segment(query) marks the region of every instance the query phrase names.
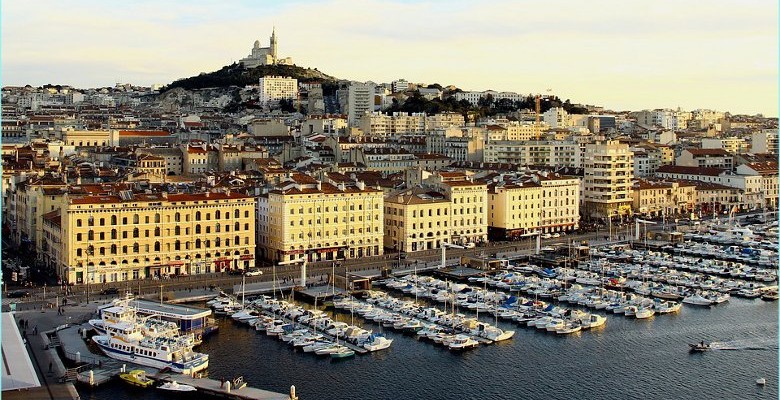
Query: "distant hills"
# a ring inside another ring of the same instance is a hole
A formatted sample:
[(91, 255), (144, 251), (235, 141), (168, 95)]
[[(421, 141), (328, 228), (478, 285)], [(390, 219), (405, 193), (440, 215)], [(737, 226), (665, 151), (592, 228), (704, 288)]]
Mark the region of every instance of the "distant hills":
[(300, 82), (306, 82), (319, 81), (325, 83), (335, 83), (338, 79), (311, 68), (305, 68), (293, 65), (266, 65), (247, 69), (238, 63), (234, 63), (220, 69), (220, 70), (191, 77), (177, 80), (161, 89), (161, 93), (176, 88), (182, 88), (187, 90), (209, 88), (236, 86), (241, 87), (252, 84), (257, 84), (260, 77), (269, 76), (282, 76), (295, 78)]

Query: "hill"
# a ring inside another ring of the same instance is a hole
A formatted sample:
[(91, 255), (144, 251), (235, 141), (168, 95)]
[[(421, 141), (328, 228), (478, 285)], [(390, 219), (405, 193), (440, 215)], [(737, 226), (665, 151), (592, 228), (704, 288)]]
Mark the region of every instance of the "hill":
[(161, 89), (161, 93), (176, 88), (181, 88), (190, 90), (195, 89), (211, 88), (235, 86), (241, 87), (251, 84), (257, 84), (260, 77), (269, 76), (285, 76), (294, 78), (301, 82), (310, 82), (314, 81), (331, 82), (337, 81), (337, 78), (322, 73), (316, 69), (305, 68), (292, 65), (271, 65), (259, 66), (254, 68), (246, 69), (238, 63), (234, 63), (220, 69), (220, 70), (191, 77), (177, 80)]

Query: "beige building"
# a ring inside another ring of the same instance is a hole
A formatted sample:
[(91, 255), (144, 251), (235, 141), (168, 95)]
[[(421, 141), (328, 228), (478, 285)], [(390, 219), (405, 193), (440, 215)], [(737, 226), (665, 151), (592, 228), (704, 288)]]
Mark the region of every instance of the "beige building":
[(437, 172), (423, 182), (429, 186), (433, 187), (444, 194), (451, 204), (450, 216), (451, 237), (452, 243), (458, 244), (487, 242), (487, 209), (488, 204), (487, 187), (485, 183), (474, 182), (465, 178), (463, 174), (459, 173)]
[(119, 130), (77, 130), (70, 128), (66, 128), (61, 131), (61, 140), (67, 145), (78, 147), (92, 147), (119, 146)]
[(682, 181), (666, 182), (668, 181), (656, 181), (639, 179), (633, 183), (632, 189), (633, 207), (633, 212), (652, 217), (657, 217), (663, 215), (686, 215), (695, 210), (697, 202), (696, 191), (696, 187), (693, 183)]
[(706, 168), (722, 168), (730, 171), (733, 167), (733, 155), (721, 148), (700, 149), (692, 148), (682, 150), (680, 156), (676, 158), (676, 165), (680, 166)]
[(579, 144), (574, 142), (560, 141), (527, 141), (501, 140), (499, 141), (491, 141), (485, 144), (484, 153), (484, 162), (497, 163), (509, 163), (521, 165), (541, 165), (556, 166), (581, 167), (581, 152)]
[[(59, 276), (67, 283), (86, 283), (117, 282), (169, 274), (198, 274), (254, 267), (256, 203), (252, 197), (237, 193), (170, 194), (166, 193), (140, 194), (124, 191), (115, 194), (78, 196), (68, 196), (63, 199), (60, 220), (61, 256), (54, 261)], [(56, 218), (49, 214), (48, 221), (55, 225)]]
[(410, 252), (440, 248), (442, 242), (451, 242), (450, 221), (450, 211), (451, 203), (443, 194), (431, 189), (419, 187), (412, 188), (389, 194), (384, 201), (384, 247), (390, 249), (400, 249), (404, 252)]
[(628, 145), (615, 141), (607, 141), (587, 145), (583, 161), (584, 172), (583, 193), (584, 215), (591, 218), (601, 218), (614, 217), (620, 215), (630, 215), (632, 206), (633, 153), (629, 149)]
[(275, 262), (307, 259), (314, 261), (358, 258), (383, 254), (384, 201), (382, 190), (366, 187), (362, 181), (351, 185), (341, 183), (337, 186), (321, 182), (304, 174), (293, 174), (290, 178), (280, 183), (277, 187), (258, 199), (258, 232), (263, 236), (258, 239), (260, 255)]

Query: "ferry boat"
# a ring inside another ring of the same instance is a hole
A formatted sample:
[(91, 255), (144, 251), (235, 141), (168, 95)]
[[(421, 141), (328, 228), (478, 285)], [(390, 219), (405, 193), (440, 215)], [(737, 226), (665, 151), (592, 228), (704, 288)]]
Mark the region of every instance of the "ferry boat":
[(170, 368), (173, 372), (190, 375), (208, 368), (208, 355), (192, 351), (193, 343), (192, 335), (185, 335), (173, 337), (146, 337), (140, 340), (135, 339), (131, 336), (117, 334), (113, 336), (97, 335), (92, 338), (95, 344), (108, 356), (115, 359), (160, 369)]

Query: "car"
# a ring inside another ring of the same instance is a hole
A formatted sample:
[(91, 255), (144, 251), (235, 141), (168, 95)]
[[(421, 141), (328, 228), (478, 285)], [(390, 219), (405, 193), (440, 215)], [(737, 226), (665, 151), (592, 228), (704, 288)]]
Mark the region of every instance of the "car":
[(114, 287), (110, 287), (105, 289), (100, 292), (101, 295), (112, 295), (120, 293), (118, 289)]
[(476, 247), (476, 244), (472, 242), (468, 242), (464, 244), (463, 247), (467, 249), (471, 249)]
[(259, 270), (255, 269), (251, 269), (251, 270), (246, 271), (245, 275), (249, 277), (255, 276), (259, 276), (263, 274), (263, 272)]
[(556, 232), (557, 233), (555, 233), (551, 236), (554, 238), (560, 238), (561, 236), (561, 234)]
[(548, 239), (552, 238), (552, 235), (548, 233), (541, 235), (542, 239)]
[(31, 296), (30, 292), (28, 291), (22, 290), (19, 290), (8, 293), (7, 296), (9, 298), (23, 298)]

